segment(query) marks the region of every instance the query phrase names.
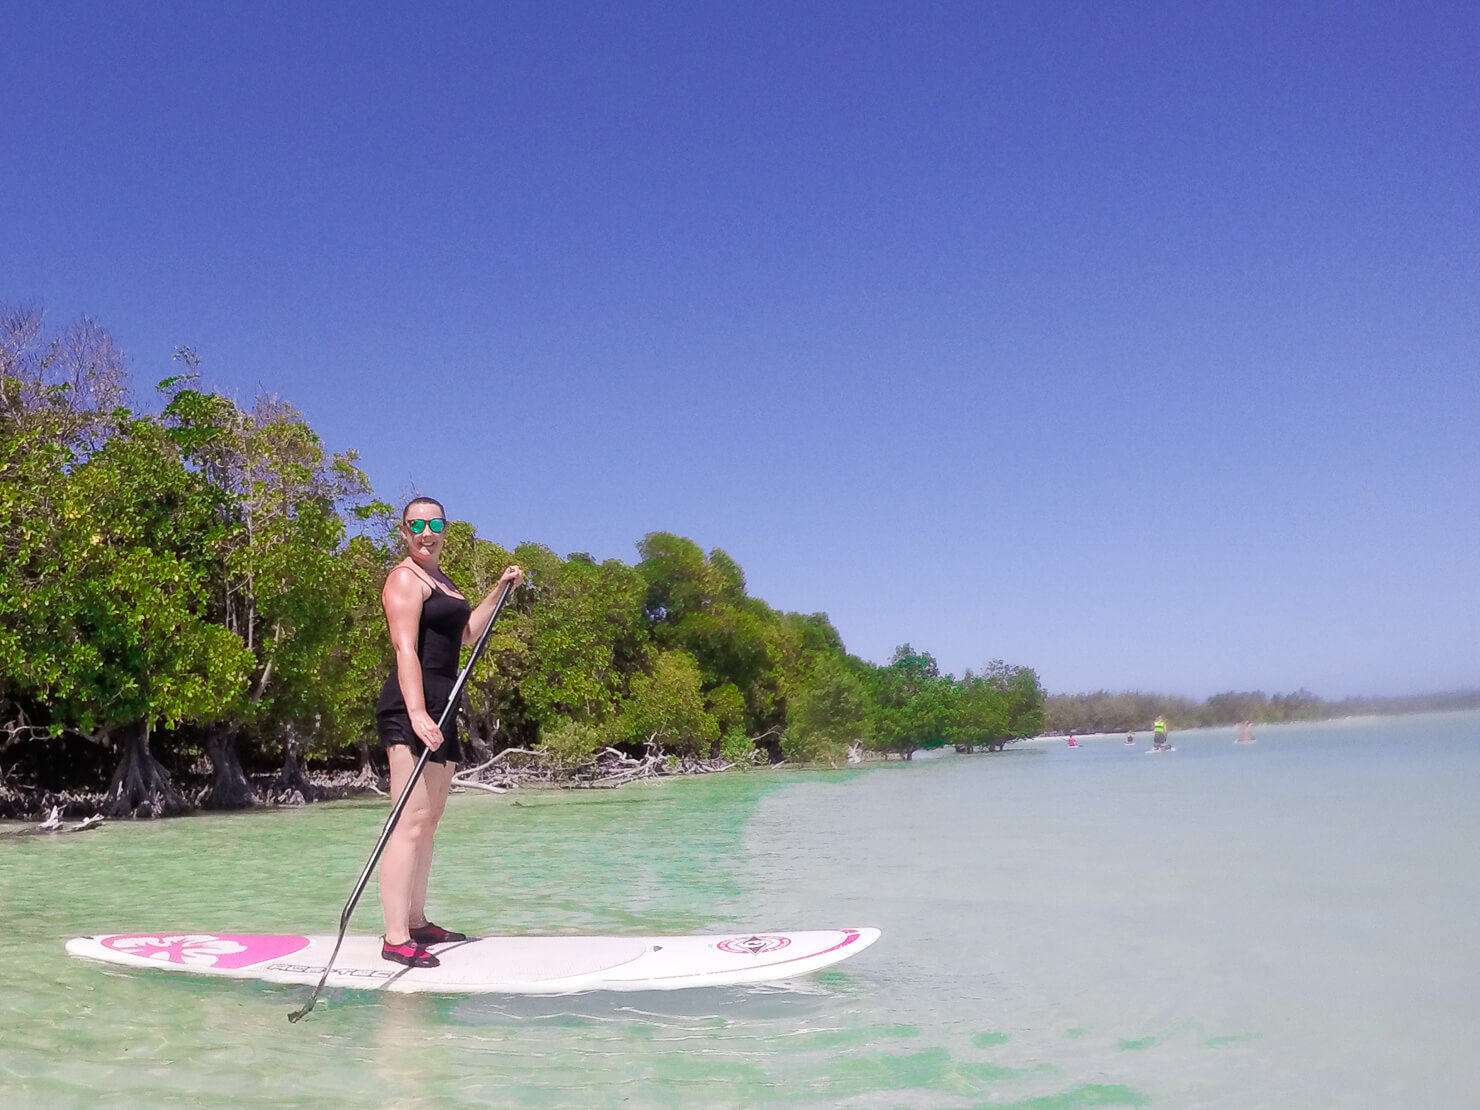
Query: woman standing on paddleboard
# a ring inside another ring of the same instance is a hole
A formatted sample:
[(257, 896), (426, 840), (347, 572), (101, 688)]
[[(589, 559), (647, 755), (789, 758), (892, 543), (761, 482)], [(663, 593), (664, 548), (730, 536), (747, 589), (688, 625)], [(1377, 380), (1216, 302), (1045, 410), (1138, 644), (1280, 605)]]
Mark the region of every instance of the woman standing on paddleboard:
[(410, 967), (434, 967), (440, 962), (427, 946), (466, 939), (462, 934), (429, 923), (424, 909), (435, 831), (446, 804), (455, 767), (462, 757), (454, 709), (439, 731), (437, 721), (457, 680), (460, 647), (476, 640), (492, 617), (499, 588), (507, 581), (513, 589), (523, 580), (520, 568), (511, 565), (475, 610), (439, 569), (446, 522), (444, 507), (433, 499), (418, 496), (406, 505), (398, 531), (410, 554), (390, 572), (382, 591), (382, 601), (395, 658), (394, 668), (382, 688), (376, 709), (377, 731), (388, 752), (392, 799), (401, 797), (424, 747), (431, 753), (386, 846), (379, 872), (380, 897), (385, 921), (382, 957)]

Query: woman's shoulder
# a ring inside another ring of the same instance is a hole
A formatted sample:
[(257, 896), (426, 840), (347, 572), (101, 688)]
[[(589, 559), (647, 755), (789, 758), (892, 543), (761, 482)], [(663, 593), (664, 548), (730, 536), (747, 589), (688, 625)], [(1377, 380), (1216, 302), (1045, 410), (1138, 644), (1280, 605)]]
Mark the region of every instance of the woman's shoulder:
[(414, 588), (419, 591), (423, 601), (436, 586), (421, 569), (412, 563), (408, 559), (398, 564), (388, 573), (384, 589), (388, 591), (400, 591)]

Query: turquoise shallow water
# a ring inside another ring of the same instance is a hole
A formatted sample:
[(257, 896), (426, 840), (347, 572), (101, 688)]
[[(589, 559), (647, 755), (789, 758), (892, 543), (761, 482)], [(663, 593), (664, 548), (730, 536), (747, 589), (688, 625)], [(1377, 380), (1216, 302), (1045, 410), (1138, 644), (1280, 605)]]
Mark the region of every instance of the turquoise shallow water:
[[(1480, 1026), (1480, 871), (1472, 862), (1479, 829), (1480, 714), (1266, 727), (1252, 746), (1234, 746), (1230, 729), (1177, 735), (1177, 752), (1152, 759), (1112, 738), (1089, 738), (1079, 750), (1039, 741), (997, 755), (947, 756), (860, 770), (724, 775), (621, 789), (455, 798), (443, 826), (432, 900), (435, 918), (449, 925), (506, 933), (678, 932), (876, 924), (885, 937), (857, 958), (792, 987), (536, 999), (394, 996), (334, 991), (302, 1025), (285, 1021), (302, 990), (107, 968), (66, 957), (63, 940), (89, 931), (330, 931), (385, 814), (384, 802), (111, 826), (82, 835), (0, 840), (0, 1106), (664, 1107), (1468, 1107), (1476, 1104)], [(377, 931), (373, 887), (355, 931)]]

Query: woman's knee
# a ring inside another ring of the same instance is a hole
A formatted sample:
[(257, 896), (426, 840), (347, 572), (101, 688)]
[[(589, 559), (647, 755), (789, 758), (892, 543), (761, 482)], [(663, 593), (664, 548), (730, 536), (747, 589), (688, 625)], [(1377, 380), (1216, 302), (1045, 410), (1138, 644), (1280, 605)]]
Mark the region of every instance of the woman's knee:
[(428, 775), (428, 805), (432, 814), (432, 822), (434, 829), (445, 811), (448, 800), (454, 768), (449, 765), (444, 767), (438, 767), (436, 772)]
[(424, 802), (412, 801), (403, 811), (392, 835), (408, 840), (419, 841), (430, 837), (439, 817), (430, 805)]

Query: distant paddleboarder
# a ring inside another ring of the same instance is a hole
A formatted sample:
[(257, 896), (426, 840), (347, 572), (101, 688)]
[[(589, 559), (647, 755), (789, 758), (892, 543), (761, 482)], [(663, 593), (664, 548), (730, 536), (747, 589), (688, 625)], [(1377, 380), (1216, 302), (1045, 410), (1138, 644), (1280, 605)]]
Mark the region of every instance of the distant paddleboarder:
[(1155, 721), (1153, 727), (1153, 748), (1157, 750), (1164, 750), (1168, 745), (1168, 739), (1167, 724), (1164, 717), (1160, 716)]
[(1079, 746), (1072, 732), (1070, 732), (1067, 737), (1067, 746), (1071, 747), (1075, 747)]
[(1252, 732), (1251, 722), (1246, 720), (1242, 722), (1239, 734), (1235, 742), (1241, 744), (1253, 743), (1254, 739)]
[(437, 722), (457, 681), (460, 646), (476, 641), (492, 617), (499, 589), (505, 582), (515, 589), (524, 578), (519, 567), (510, 566), (475, 610), (439, 568), (447, 517), (441, 503), (421, 496), (406, 504), (398, 531), (410, 554), (389, 573), (381, 594), (396, 664), (382, 687), (376, 709), (377, 731), (389, 755), (391, 798), (401, 797), (424, 747), (430, 751), (427, 762), (388, 841), (380, 865), (380, 896), (385, 922), (381, 957), (411, 967), (436, 967), (440, 962), (427, 945), (465, 940), (465, 935), (430, 924), (424, 911), (435, 831), (447, 801), (454, 769), (461, 757), (455, 710), (439, 730)]
[(1135, 733), (1128, 733), (1125, 739), (1125, 744), (1130, 745), (1134, 745), (1137, 743)]

